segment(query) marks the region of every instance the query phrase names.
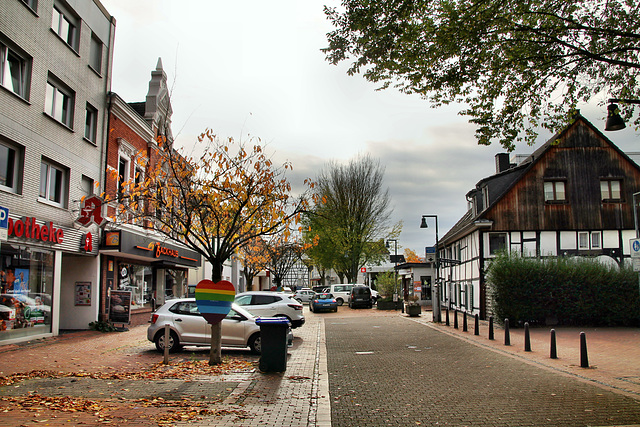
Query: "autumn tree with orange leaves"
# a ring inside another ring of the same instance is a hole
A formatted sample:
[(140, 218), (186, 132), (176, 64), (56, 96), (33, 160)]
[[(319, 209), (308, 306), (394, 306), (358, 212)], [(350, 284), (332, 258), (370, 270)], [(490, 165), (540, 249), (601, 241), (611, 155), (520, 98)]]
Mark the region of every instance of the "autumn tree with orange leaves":
[[(237, 141), (232, 138), (220, 139), (211, 130), (207, 130), (198, 137), (202, 154), (196, 158), (184, 155), (164, 140), (159, 141), (156, 162), (148, 162), (144, 177), (138, 176), (120, 185), (117, 219), (127, 222), (143, 221), (152, 225), (155, 230), (201, 254), (212, 266), (212, 281), (217, 282), (222, 280), (223, 263), (241, 248), (258, 238), (277, 235), (291, 226), (307, 207), (307, 195), (313, 184), (305, 179), (306, 190), (295, 198), (291, 186), (285, 175), (292, 167), (289, 162), (277, 167), (263, 150), (258, 140)], [(212, 357), (210, 363), (220, 363), (222, 356)], [(214, 349), (214, 339), (212, 335), (212, 354)]]
[(243, 274), (248, 291), (253, 291), (253, 280), (260, 272), (264, 270), (267, 265), (269, 260), (267, 256), (267, 244), (261, 237), (257, 237), (251, 241), (240, 249), (237, 255), (243, 267)]

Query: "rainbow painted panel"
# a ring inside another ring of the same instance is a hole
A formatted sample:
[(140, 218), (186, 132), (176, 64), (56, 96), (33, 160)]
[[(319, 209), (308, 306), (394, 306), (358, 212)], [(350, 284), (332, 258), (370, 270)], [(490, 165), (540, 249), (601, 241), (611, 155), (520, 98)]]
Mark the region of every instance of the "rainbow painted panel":
[(206, 279), (198, 283), (195, 290), (195, 297), (198, 309), (207, 322), (211, 324), (218, 323), (224, 319), (231, 309), (231, 305), (235, 297), (235, 289), (232, 283), (225, 280), (215, 283), (210, 280)]

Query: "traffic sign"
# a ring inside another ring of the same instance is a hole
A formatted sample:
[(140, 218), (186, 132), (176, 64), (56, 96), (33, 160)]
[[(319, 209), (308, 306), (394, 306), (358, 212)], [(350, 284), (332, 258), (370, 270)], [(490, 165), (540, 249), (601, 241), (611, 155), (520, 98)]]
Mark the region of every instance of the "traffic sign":
[(634, 239), (630, 239), (630, 243), (631, 255), (632, 258), (640, 258), (640, 239), (636, 238)]
[(6, 241), (8, 237), (8, 226), (9, 212), (8, 208), (0, 207), (0, 241)]

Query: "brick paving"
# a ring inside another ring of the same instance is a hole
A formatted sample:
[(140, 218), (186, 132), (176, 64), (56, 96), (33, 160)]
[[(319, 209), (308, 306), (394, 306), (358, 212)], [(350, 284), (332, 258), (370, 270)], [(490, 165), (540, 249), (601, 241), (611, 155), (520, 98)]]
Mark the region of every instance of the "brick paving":
[[(217, 376), (201, 376), (187, 380), (150, 380), (140, 379), (106, 380), (72, 377), (32, 379), (0, 388), (0, 399), (16, 399), (36, 390), (40, 395), (82, 397), (104, 407), (68, 413), (22, 406), (18, 408), (0, 400), (0, 425), (13, 426), (127, 425), (158, 426), (160, 414), (179, 413), (179, 403), (196, 405), (190, 411), (202, 411), (200, 417), (180, 422), (180, 417), (166, 425), (240, 426), (455, 425), (601, 425), (640, 425), (640, 329), (630, 328), (586, 329), (590, 368), (579, 367), (579, 333), (584, 329), (556, 328), (559, 359), (549, 359), (549, 328), (531, 328), (532, 352), (523, 351), (523, 329), (511, 329), (511, 346), (503, 346), (503, 330), (495, 327), (495, 341), (487, 340), (488, 322), (480, 322), (480, 335), (475, 336), (473, 319), (469, 318), (467, 333), (449, 326), (432, 324), (429, 311), (414, 319), (397, 311), (357, 310), (341, 307), (338, 313), (307, 314), (307, 323), (294, 331), (294, 347), (290, 349), (285, 373), (231, 372)], [(104, 334), (88, 330), (21, 344), (0, 346), (0, 377), (40, 369), (62, 372), (101, 373), (143, 371), (163, 358), (146, 339), (146, 325), (125, 332)], [(209, 349), (189, 348), (171, 360), (208, 360)], [(236, 349), (222, 354), (257, 364), (258, 357)]]

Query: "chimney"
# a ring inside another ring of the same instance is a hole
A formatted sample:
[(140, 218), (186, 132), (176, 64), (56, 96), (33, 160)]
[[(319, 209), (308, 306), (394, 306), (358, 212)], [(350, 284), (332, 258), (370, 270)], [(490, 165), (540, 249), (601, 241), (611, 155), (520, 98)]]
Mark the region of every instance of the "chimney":
[(500, 173), (510, 169), (511, 166), (510, 161), (510, 154), (508, 153), (498, 153), (500, 154), (496, 154), (495, 158), (496, 166), (496, 173)]

